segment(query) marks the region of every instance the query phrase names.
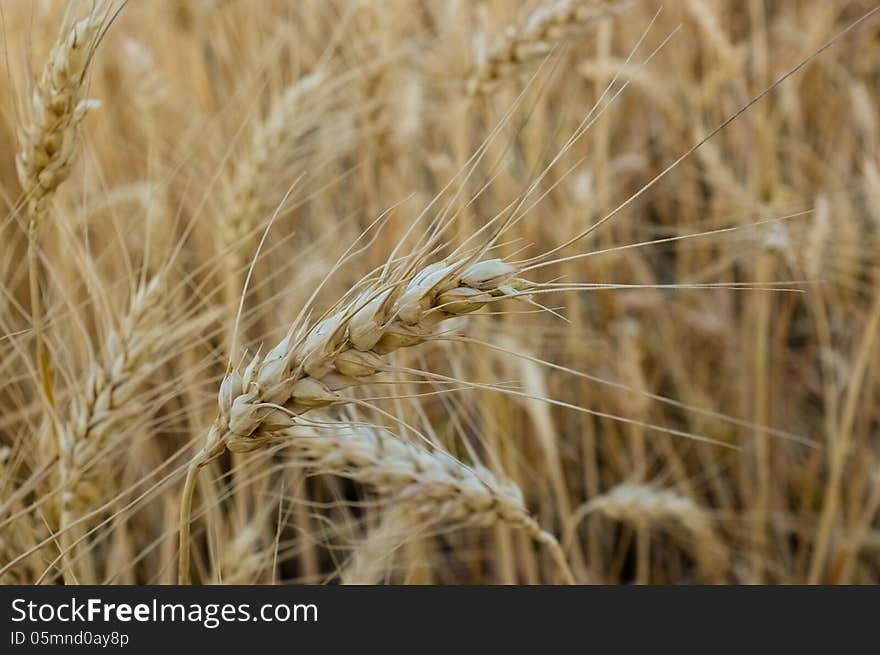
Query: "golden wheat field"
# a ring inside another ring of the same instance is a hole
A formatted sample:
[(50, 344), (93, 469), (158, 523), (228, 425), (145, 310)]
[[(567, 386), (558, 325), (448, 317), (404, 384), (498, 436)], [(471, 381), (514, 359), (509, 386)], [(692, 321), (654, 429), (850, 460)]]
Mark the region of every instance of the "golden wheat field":
[(1, 0), (0, 25), (0, 582), (7, 584), (398, 584), (867, 584), (880, 582), (880, 18), (873, 1), (840, 0)]

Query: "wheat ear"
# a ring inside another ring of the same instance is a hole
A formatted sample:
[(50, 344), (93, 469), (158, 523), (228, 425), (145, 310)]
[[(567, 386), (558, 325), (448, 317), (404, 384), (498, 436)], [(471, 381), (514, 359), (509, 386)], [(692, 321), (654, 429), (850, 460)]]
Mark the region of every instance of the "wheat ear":
[(246, 451), (260, 447), (290, 427), (290, 417), (314, 409), (345, 402), (338, 390), (363, 383), (386, 367), (383, 356), (400, 348), (418, 345), (439, 336), (438, 326), (446, 319), (476, 311), (495, 299), (521, 297), (536, 285), (517, 277), (518, 268), (499, 259), (477, 261), (436, 262), (416, 271), (407, 269), (394, 280), (380, 280), (312, 326), (292, 326), (284, 339), (263, 357), (256, 355), (243, 371), (234, 368), (225, 375), (219, 391), (219, 414), (208, 432), (206, 443), (193, 459), (188, 471), (181, 504), (181, 544), (179, 574), (182, 583), (188, 580), (188, 558), (189, 520), (196, 475), (199, 469), (226, 450)]
[(684, 528), (694, 541), (693, 549), (696, 560), (704, 574), (716, 580), (722, 580), (728, 566), (728, 549), (715, 532), (712, 518), (705, 509), (691, 499), (672, 490), (649, 484), (622, 483), (584, 504), (575, 512), (569, 525), (564, 543), (569, 544), (574, 529), (583, 518), (596, 511), (611, 519), (626, 522), (633, 526), (660, 527), (669, 530), (677, 525)]
[[(298, 118), (304, 97), (324, 80), (320, 71), (301, 78), (285, 89), (272, 105), (266, 117), (255, 130), (248, 150), (237, 163), (234, 174), (227, 188), (226, 209), (220, 218), (219, 234), (223, 251), (229, 259), (230, 276), (238, 283), (241, 269), (251, 255), (259, 235), (259, 227), (266, 216), (274, 207), (272, 190), (275, 186), (280, 163), (290, 159), (295, 151), (297, 143), (309, 125)], [(235, 293), (240, 292), (240, 284), (236, 284)]]
[(475, 311), (496, 299), (521, 297), (536, 285), (516, 277), (517, 268), (497, 258), (474, 263), (442, 261), (429, 265), (397, 282), (363, 292), (310, 327), (292, 327), (281, 341), (263, 357), (257, 354), (243, 370), (234, 369), (224, 376), (218, 399), (220, 411), (208, 435), (201, 459), (208, 462), (228, 447), (238, 451), (257, 448), (290, 425), (289, 417), (314, 409), (347, 402), (339, 390), (363, 384), (388, 366), (382, 356), (401, 348), (418, 345), (441, 336), (440, 325), (444, 320)]
[(154, 369), (156, 359), (168, 335), (168, 326), (163, 323), (166, 288), (162, 274), (154, 277), (134, 294), (128, 314), (123, 319), (119, 329), (108, 336), (102, 358), (92, 365), (73, 397), (67, 418), (58, 422), (58, 486), (60, 497), (58, 511), (59, 529), (64, 543), (71, 515), (77, 509), (93, 500), (107, 467), (99, 465), (109, 440), (124, 427), (125, 423), (142, 414), (144, 410), (133, 398), (144, 376)]
[[(51, 50), (43, 71), (32, 93), (30, 122), (22, 129), (20, 136), (20, 149), (16, 156), (16, 169), (24, 197), (27, 225), (30, 297), (35, 337), (35, 360), (37, 369), (40, 373), (43, 399), (50, 412), (54, 413), (55, 402), (51, 370), (43, 338), (42, 298), (40, 291), (40, 263), (37, 251), (37, 233), (42, 217), (55, 190), (68, 176), (73, 160), (77, 129), (85, 114), (99, 103), (83, 98), (85, 76), (101, 22), (95, 12), (75, 24), (70, 30), (61, 34)], [(53, 423), (51, 427), (54, 438), (58, 439), (57, 427)]]
[(74, 157), (77, 128), (88, 111), (99, 105), (98, 101), (84, 98), (85, 76), (101, 22), (95, 14), (79, 21), (68, 31), (62, 34), (52, 49), (32, 96), (30, 121), (20, 134), (21, 148), (16, 157), (18, 178), (26, 199), (26, 209), (31, 231), (35, 228), (55, 190), (68, 176)]
[(289, 432), (288, 450), (293, 461), (317, 472), (342, 476), (370, 486), (405, 514), (402, 519), (411, 527), (421, 524), (486, 527), (502, 523), (521, 529), (532, 539), (548, 547), (567, 582), (573, 583), (573, 578), (558, 542), (551, 534), (541, 529), (526, 509), (521, 490), (514, 482), (500, 478), (481, 465), (467, 466), (451, 455), (402, 440), (378, 429), (340, 424), (330, 429), (314, 430), (307, 427), (295, 428)]
[(599, 19), (606, 17), (630, 4), (635, 0), (557, 0), (538, 7), (520, 23), (509, 25), (488, 49), (478, 55), (476, 68), (468, 80), (467, 87), (470, 93), (485, 91), (504, 78), (508, 77), (528, 63), (546, 56), (565, 39), (588, 27)]

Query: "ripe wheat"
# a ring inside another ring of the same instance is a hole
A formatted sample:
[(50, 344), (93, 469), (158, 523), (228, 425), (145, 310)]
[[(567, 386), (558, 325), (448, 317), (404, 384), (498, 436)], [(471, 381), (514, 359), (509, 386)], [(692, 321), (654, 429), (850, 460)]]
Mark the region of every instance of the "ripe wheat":
[(482, 466), (464, 464), (449, 454), (409, 443), (378, 429), (340, 424), (315, 430), (306, 426), (288, 431), (285, 452), (294, 464), (299, 463), (315, 471), (346, 477), (371, 487), (401, 513), (400, 519), (413, 529), (417, 526), (486, 527), (501, 523), (521, 529), (531, 538), (549, 548), (567, 581), (574, 582), (556, 538), (541, 528), (525, 508), (522, 492), (514, 482), (498, 477)]
[(656, 527), (672, 531), (678, 526), (685, 529), (692, 542), (692, 550), (704, 574), (712, 580), (722, 580), (728, 566), (728, 550), (716, 532), (710, 515), (690, 498), (671, 490), (648, 484), (622, 483), (583, 505), (574, 515), (571, 525), (571, 530), (582, 518), (595, 511), (611, 519), (626, 522), (635, 527)]
[(504, 31), (486, 51), (478, 53), (476, 69), (469, 79), (467, 85), (470, 92), (483, 91), (522, 68), (524, 64), (544, 58), (565, 39), (588, 27), (600, 19), (608, 16), (631, 4), (633, 0), (557, 0), (539, 6), (520, 23), (508, 26)]
[(88, 112), (98, 106), (100, 102), (84, 97), (87, 68), (91, 58), (97, 35), (102, 23), (95, 14), (79, 21), (56, 42), (32, 95), (30, 121), (21, 134), (21, 149), (16, 158), (16, 163), (19, 181), (25, 195), (27, 215), (33, 232), (55, 190), (68, 176), (74, 157), (78, 126)]

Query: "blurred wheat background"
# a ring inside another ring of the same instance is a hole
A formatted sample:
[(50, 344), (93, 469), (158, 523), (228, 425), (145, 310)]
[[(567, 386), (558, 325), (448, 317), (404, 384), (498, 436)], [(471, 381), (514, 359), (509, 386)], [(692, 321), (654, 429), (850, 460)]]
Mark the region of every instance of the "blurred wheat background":
[[(880, 15), (870, 16), (815, 54), (875, 6), (860, 0), (364, 0), (2, 0), (0, 90), (0, 580), (4, 583), (564, 583), (878, 583), (880, 572)], [(802, 67), (690, 153), (712, 130), (801, 63)]]

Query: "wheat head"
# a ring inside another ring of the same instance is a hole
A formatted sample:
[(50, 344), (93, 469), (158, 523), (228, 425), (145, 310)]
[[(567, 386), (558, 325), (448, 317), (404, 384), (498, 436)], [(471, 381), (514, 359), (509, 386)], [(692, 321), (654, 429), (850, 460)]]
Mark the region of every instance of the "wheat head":
[(466, 465), (451, 455), (403, 440), (379, 429), (365, 426), (341, 424), (318, 430), (306, 426), (289, 431), (288, 452), (292, 464), (299, 464), (317, 472), (345, 477), (369, 486), (388, 500), (397, 516), (396, 520), (413, 529), (417, 526), (482, 527), (504, 524), (523, 530), (530, 538), (549, 547), (567, 580), (572, 581), (570, 572), (555, 537), (541, 528), (526, 508), (521, 490), (513, 481), (499, 477), (481, 465)]
[(209, 431), (206, 444), (198, 459), (201, 465), (222, 453), (228, 447), (236, 452), (259, 447), (291, 425), (290, 417), (315, 409), (345, 402), (341, 389), (362, 384), (388, 366), (382, 356), (404, 347), (414, 346), (439, 337), (438, 327), (446, 319), (475, 311), (496, 299), (521, 297), (533, 287), (532, 283), (516, 277), (517, 268), (499, 259), (481, 261), (435, 262), (391, 284), (385, 284), (361, 293), (310, 327), (291, 328), (286, 337), (263, 357), (256, 355), (242, 371), (235, 369), (226, 374), (221, 384), (219, 396), (219, 414)]
[(693, 541), (692, 545), (695, 558), (704, 574), (714, 580), (722, 580), (727, 571), (729, 554), (726, 546), (716, 532), (712, 518), (707, 511), (690, 498), (674, 491), (651, 484), (627, 483), (618, 485), (583, 505), (574, 515), (572, 527), (588, 514), (597, 512), (611, 519), (625, 522), (633, 526), (664, 528), (673, 534), (676, 525), (686, 530)]
[(32, 94), (30, 122), (22, 129), (20, 149), (15, 159), (19, 181), (26, 198), (26, 211), (33, 230), (57, 187), (67, 178), (73, 161), (78, 126), (89, 111), (100, 105), (98, 101), (85, 98), (85, 77), (102, 21), (94, 14), (79, 21), (56, 42)]
[(494, 84), (511, 75), (528, 63), (545, 57), (564, 40), (585, 29), (598, 20), (614, 13), (631, 4), (634, 0), (558, 0), (540, 5), (520, 23), (509, 25), (505, 30), (485, 52), (479, 53), (476, 68), (467, 81), (468, 91), (472, 93), (489, 90)]

